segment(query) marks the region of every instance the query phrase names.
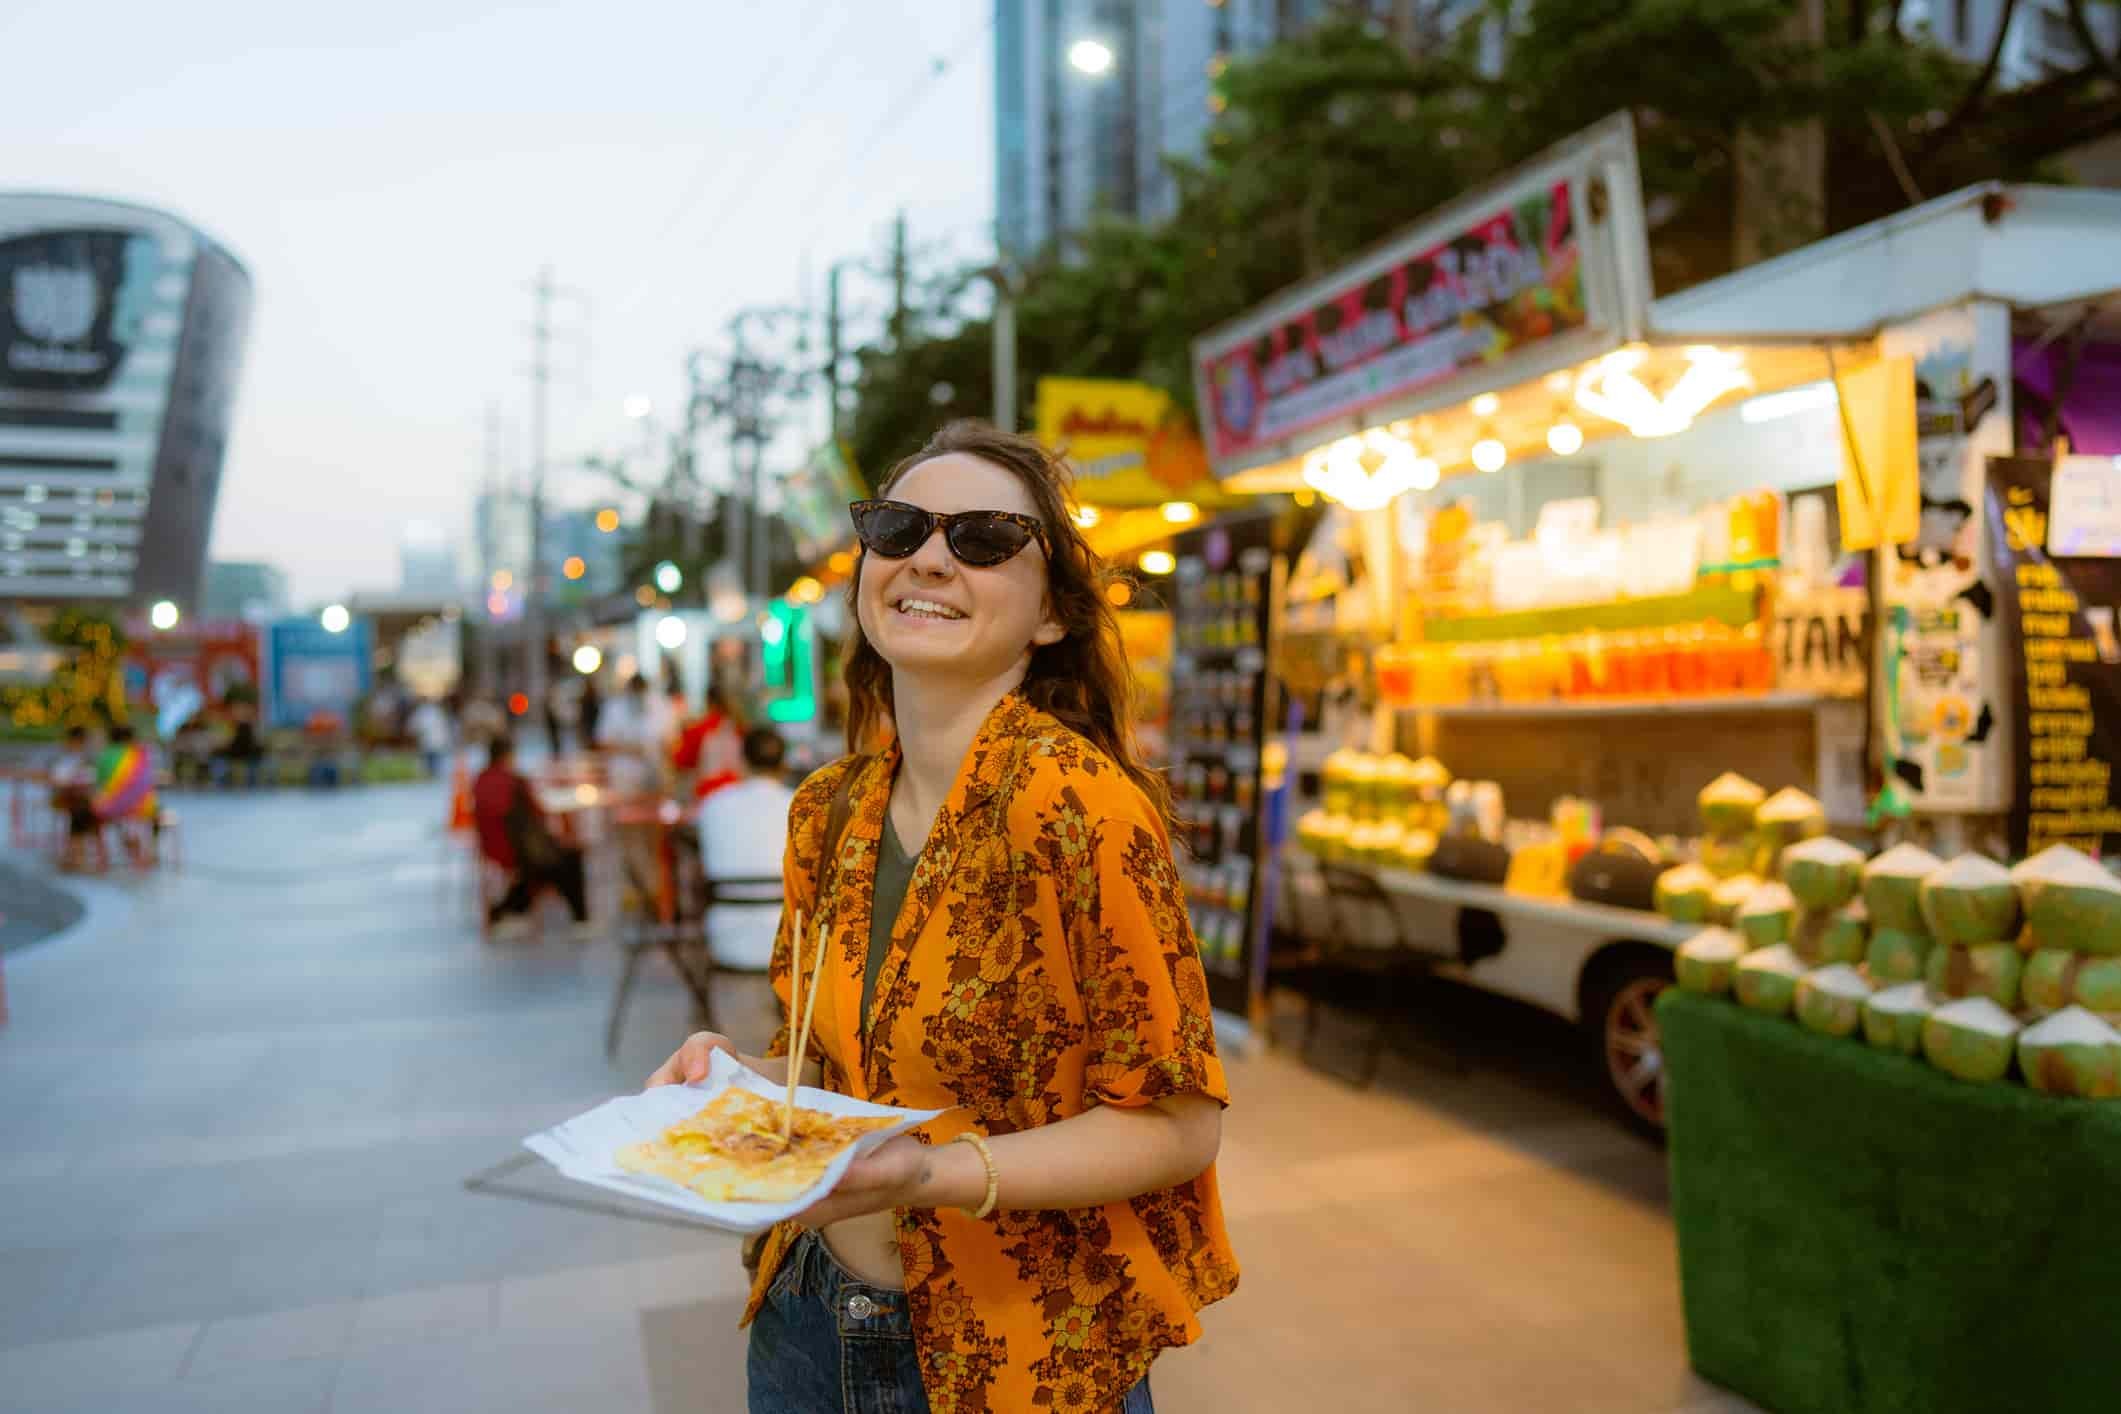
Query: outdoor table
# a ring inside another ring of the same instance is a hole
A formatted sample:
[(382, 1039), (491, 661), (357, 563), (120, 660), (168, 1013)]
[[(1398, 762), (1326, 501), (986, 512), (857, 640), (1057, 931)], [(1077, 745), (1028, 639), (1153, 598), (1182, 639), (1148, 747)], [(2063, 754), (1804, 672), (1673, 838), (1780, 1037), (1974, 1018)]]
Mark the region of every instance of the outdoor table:
[(607, 788), (588, 783), (572, 784), (558, 784), (542, 778), (532, 784), (533, 797), (540, 812), (559, 823), (570, 835), (579, 838), (583, 831), (580, 821), (610, 807), (616, 798)]
[(2013, 1082), (1973, 1086), (1914, 1059), (1873, 1051), (1859, 1039), (1832, 1039), (1722, 1001), (1670, 990), (1658, 1005), (1667, 1087), (1672, 1202), (1690, 1359), (1697, 1372), (1778, 1414), (1985, 1414), (2003, 1410), (2107, 1414), (2121, 1405), (2110, 1353), (2121, 1348), (2121, 1246), (2115, 1222), (2121, 1198), (2121, 1101), (2067, 1100), (2041, 1095)]
[(0, 767), (0, 782), (7, 783), (9, 796), (9, 837), (11, 845), (18, 848), (41, 849), (56, 847), (64, 833), (59, 811), (52, 798), (52, 779), (50, 770), (34, 767)]
[(675, 860), (672, 851), (671, 829), (682, 819), (682, 812), (676, 803), (654, 795), (613, 798), (610, 817), (613, 827), (651, 830), (657, 869), (655, 900), (657, 922), (667, 925), (675, 922), (677, 913)]

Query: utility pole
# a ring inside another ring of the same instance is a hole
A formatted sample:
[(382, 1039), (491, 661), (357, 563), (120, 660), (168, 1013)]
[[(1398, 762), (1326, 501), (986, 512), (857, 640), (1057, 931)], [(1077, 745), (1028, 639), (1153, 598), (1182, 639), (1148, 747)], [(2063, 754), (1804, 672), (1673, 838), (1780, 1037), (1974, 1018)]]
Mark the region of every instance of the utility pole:
[(836, 445), (841, 437), (840, 413), (841, 405), (840, 371), (842, 358), (841, 303), (840, 279), (843, 262), (836, 261), (829, 267), (826, 313), (826, 356), (824, 370), (828, 399), (827, 439)]
[(524, 619), (528, 647), (527, 690), (532, 712), (543, 711), (548, 691), (545, 612), (544, 517), (544, 482), (546, 462), (547, 401), (550, 378), (550, 309), (555, 293), (550, 266), (542, 267), (532, 287), (535, 313), (532, 325), (530, 495), (530, 549)]
[(739, 311), (729, 322), (732, 351), (727, 377), (715, 410), (729, 419), (732, 461), (743, 478), (741, 519), (731, 525), (724, 544), (743, 557), (745, 592), (760, 601), (769, 594), (769, 520), (763, 511), (760, 485), (764, 446), (773, 438), (775, 427), (772, 404), (777, 397), (799, 393), (808, 385), (807, 370), (788, 371), (779, 361), (769, 362), (755, 354), (746, 333), (753, 321), (770, 326), (793, 320), (800, 329), (803, 316), (800, 310), (761, 307)]
[(894, 301), (888, 326), (894, 354), (905, 348), (910, 321), (908, 302), (909, 264), (906, 217), (902, 208), (894, 219), (891, 253), (891, 275)]
[(995, 302), (991, 329), (993, 400), (993, 423), (1003, 433), (1015, 433), (1017, 418), (1017, 355), (1016, 302), (1020, 280), (1005, 260), (984, 272), (993, 284)]
[(556, 286), (550, 265), (541, 268), (530, 288), (533, 297), (532, 358), (529, 368), (531, 441), (529, 476), (530, 554), (524, 600), (524, 630), (528, 645), (526, 692), (535, 708), (542, 711), (548, 684), (547, 642), (549, 633), (546, 598), (549, 587), (545, 555), (545, 481), (548, 459), (548, 399), (551, 376), (552, 311), (555, 300), (564, 296), (579, 299), (579, 292)]
[[(483, 605), (492, 589), (492, 577), (497, 556), (494, 516), (498, 509), (500, 421), (498, 404), (488, 400), (485, 419), (483, 491), (477, 528), (480, 544), (480, 583), (477, 602)], [(498, 646), (492, 616), (488, 615), (479, 622), (483, 625), (479, 633), (479, 686), (482, 694), (492, 694), (498, 689)]]

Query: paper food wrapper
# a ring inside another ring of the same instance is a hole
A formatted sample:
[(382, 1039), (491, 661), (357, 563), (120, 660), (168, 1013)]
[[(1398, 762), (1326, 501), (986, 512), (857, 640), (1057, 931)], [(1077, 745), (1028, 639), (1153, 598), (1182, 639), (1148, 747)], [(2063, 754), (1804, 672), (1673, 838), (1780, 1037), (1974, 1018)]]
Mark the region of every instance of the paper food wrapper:
[(841, 1116), (893, 1117), (897, 1122), (864, 1135), (836, 1157), (817, 1183), (796, 1198), (776, 1203), (707, 1201), (672, 1181), (621, 1170), (614, 1159), (626, 1145), (655, 1139), (670, 1126), (691, 1115), (729, 1087), (738, 1086), (779, 1102), (786, 1098), (786, 1087), (748, 1069), (724, 1051), (715, 1051), (706, 1080), (698, 1085), (668, 1085), (613, 1099), (525, 1140), (524, 1146), (553, 1165), (565, 1177), (685, 1214), (706, 1226), (741, 1234), (756, 1233), (800, 1212), (831, 1191), (854, 1159), (893, 1137), (941, 1115), (943, 1110), (910, 1110), (878, 1105), (819, 1089), (798, 1087), (798, 1105)]

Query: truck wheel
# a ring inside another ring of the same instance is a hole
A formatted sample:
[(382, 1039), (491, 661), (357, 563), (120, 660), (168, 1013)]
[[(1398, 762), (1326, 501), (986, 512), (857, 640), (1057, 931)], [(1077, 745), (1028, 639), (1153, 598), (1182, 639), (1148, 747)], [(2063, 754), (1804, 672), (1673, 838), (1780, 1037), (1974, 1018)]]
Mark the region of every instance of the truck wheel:
[(1657, 996), (1673, 982), (1670, 959), (1643, 953), (1629, 953), (1602, 969), (1589, 986), (1584, 1019), (1594, 1044), (1607, 1091), (1624, 1123), (1642, 1136), (1662, 1143), (1665, 1131), (1664, 1102), (1665, 1071), (1654, 1007)]

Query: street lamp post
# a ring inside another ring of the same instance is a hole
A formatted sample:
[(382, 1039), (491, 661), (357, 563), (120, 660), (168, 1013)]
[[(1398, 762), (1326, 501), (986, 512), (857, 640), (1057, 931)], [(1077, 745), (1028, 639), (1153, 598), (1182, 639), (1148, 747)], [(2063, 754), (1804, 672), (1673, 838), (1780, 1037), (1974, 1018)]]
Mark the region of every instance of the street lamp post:
[(993, 422), (998, 431), (1009, 433), (1016, 431), (1017, 351), (1016, 300), (1021, 287), (1021, 278), (1005, 260), (983, 272), (993, 285), (995, 301), (992, 330)]
[[(1010, 253), (1005, 250), (997, 264), (981, 272), (993, 284), (995, 301), (992, 324), (993, 423), (998, 430), (1009, 434), (1017, 429), (1017, 300), (1023, 289), (1023, 276), (1010, 261)], [(1117, 59), (1111, 47), (1098, 39), (1085, 37), (1076, 41), (1068, 50), (1068, 62), (1078, 72), (1090, 78), (1101, 80), (1111, 73)]]

